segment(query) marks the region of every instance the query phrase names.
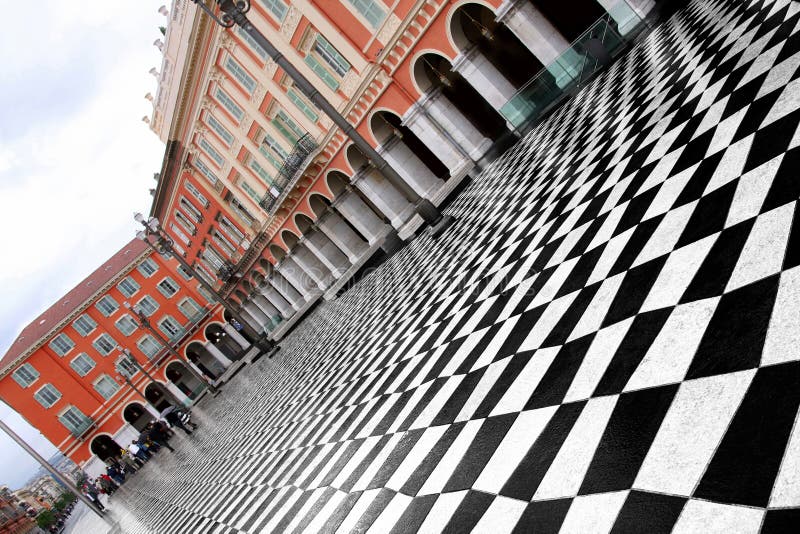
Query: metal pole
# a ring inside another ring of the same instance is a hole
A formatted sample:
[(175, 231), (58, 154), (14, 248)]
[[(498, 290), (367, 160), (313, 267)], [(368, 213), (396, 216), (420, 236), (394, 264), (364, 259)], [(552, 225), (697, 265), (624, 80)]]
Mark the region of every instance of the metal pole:
[(145, 377), (151, 381), (162, 393), (173, 405), (178, 406), (182, 404), (165, 386), (156, 380), (149, 374), (128, 349), (123, 349), (121, 351), (128, 361), (144, 374)]
[(94, 513), (113, 526), (115, 524), (101, 512), (90, 499), (83, 494), (74, 484), (74, 483), (55, 469), (36, 451), (18, 435), (0, 418), (0, 428), (13, 440), (29, 454), (58, 481), (65, 486), (90, 508)]
[(428, 224), (439, 227), (436, 233), (453, 222), (452, 216), (445, 216), (427, 199), (420, 197), (388, 163), (308, 80), (295, 68), (249, 20), (245, 14), (250, 5), (249, 1), (215, 0), (223, 13), (223, 19), (218, 19), (203, 2), (205, 0), (192, 0), (224, 27), (231, 27), (235, 23), (248, 33), (266, 52), (270, 57), (314, 103), (323, 112), (352, 140), (355, 145), (387, 180), (416, 205), (416, 211)]

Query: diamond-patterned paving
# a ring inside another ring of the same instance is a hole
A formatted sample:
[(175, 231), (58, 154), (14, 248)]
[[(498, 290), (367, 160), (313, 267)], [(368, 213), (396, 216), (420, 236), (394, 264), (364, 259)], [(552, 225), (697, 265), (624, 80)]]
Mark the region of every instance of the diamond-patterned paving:
[(110, 505), (129, 532), (492, 532), (795, 532), (800, 520), (800, 427), (796, 426), (800, 396), (800, 130), (800, 4), (789, 0), (694, 0), (476, 178), (448, 209), (458, 221), (438, 240), (423, 234), (336, 300), (321, 305), (284, 340), (279, 355), (244, 369), (217, 398), (204, 400), (195, 412), (201, 427), (194, 435), (174, 437), (175, 454), (164, 450), (114, 496)]

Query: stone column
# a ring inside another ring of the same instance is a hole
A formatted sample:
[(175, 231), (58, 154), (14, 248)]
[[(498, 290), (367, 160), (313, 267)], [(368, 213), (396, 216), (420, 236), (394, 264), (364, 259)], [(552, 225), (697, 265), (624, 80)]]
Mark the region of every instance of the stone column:
[(227, 369), (231, 364), (232, 366), (232, 361), (219, 349), (211, 342), (209, 341), (205, 343), (205, 347), (209, 353)]
[[(144, 402), (144, 407), (148, 412), (156, 418), (160, 418), (160, 412), (148, 402)], [(173, 390), (170, 386), (172, 386), (177, 389), (169, 380), (167, 383), (163, 384), (166, 389), (171, 393), (175, 394)], [(181, 397), (175, 395), (177, 399), (182, 401)]]
[(270, 279), (270, 283), (280, 295), (284, 297), (291, 305), (296, 310), (300, 310), (305, 303), (305, 299), (299, 291), (279, 272), (275, 269)]
[(350, 268), (350, 262), (347, 255), (341, 251), (339, 247), (320, 230), (315, 228), (303, 236), (303, 241), (305, 245), (330, 271), (334, 278), (338, 279)]
[(352, 184), (360, 190), (391, 222), (394, 227), (400, 229), (414, 214), (414, 207), (399, 190), (397, 190), (375, 167), (367, 167), (358, 171), (352, 180)]
[(423, 108), (416, 103), (402, 116), (402, 124), (408, 127), (442, 162), (449, 169), (451, 177), (457, 174), (467, 167), (471, 167), (473, 163), (465, 152), (459, 149), (447, 136), (439, 125), (434, 123)]
[(259, 291), (267, 300), (270, 303), (276, 308), (284, 319), (287, 319), (293, 315), (295, 311), (292, 306), (292, 304), (275, 289), (269, 281), (266, 282)]
[[(553, 76), (558, 86), (563, 88), (567, 85), (578, 75), (582, 57), (573, 51), (567, 53), (567, 57), (562, 56), (570, 47), (570, 43), (529, 0), (505, 0), (497, 11), (496, 21), (505, 24), (545, 67)], [(554, 64), (558, 58), (558, 64)]]
[(316, 223), (320, 233), (336, 246), (346, 257), (349, 262), (353, 264), (357, 262), (361, 257), (368, 250), (369, 246), (333, 209), (329, 209), (320, 216)]
[(266, 318), (265, 328), (269, 328), (273, 325), (274, 317), (279, 316), (280, 312), (261, 294), (255, 294), (252, 298), (254, 304), (265, 314)]
[(316, 285), (312, 280), (308, 279), (307, 275), (302, 267), (294, 260), (289, 253), (279, 263), (275, 269), (288, 280), (295, 289), (302, 295), (305, 300), (310, 300), (314, 298), (315, 294)]
[(268, 321), (268, 318), (264, 312), (258, 307), (256, 303), (249, 299), (247, 302), (243, 304), (243, 309), (249, 313), (252, 318), (256, 321), (258, 326), (258, 327), (254, 329), (258, 332), (262, 332), (264, 328)]
[(193, 401), (178, 387), (169, 380), (165, 385), (166, 389), (185, 406), (191, 405)]
[(480, 52), (476, 45), (469, 50), (458, 54), (452, 64), (452, 70), (464, 77), (467, 81), (494, 109), (499, 111), (517, 92), (517, 88), (492, 64), (491, 60)]
[(468, 154), (473, 161), (479, 161), (492, 145), (492, 141), (483, 135), (471, 122), (438, 88), (424, 95), (418, 104), (423, 106), (432, 119), (448, 132), (452, 137)]
[(331, 284), (333, 277), (330, 271), (309, 249), (303, 237), (299, 241), (292, 250), (291, 258), (296, 262), (310, 280), (314, 282), (319, 289), (323, 291)]
[[(380, 241), (387, 232), (388, 227), (348, 184), (345, 192), (335, 199), (331, 205), (365, 237), (371, 247)], [(332, 214), (321, 218), (320, 226), (330, 236), (328, 232), (345, 235), (345, 231), (341, 228), (341, 224), (349, 230), (343, 220), (340, 225), (336, 221), (335, 212), (327, 212)]]
[(250, 343), (230, 324), (225, 323), (224, 329), (228, 335), (236, 341), (242, 349), (246, 349), (250, 347)]
[(600, 5), (605, 9), (617, 24), (618, 29), (621, 35), (626, 35), (637, 26), (651, 12), (655, 5), (655, 0), (597, 0)]
[(393, 136), (383, 144), (376, 149), (415, 192), (423, 198), (432, 199), (442, 186), (444, 182), (433, 174), (424, 162), (412, 152), (408, 146), (399, 137)]

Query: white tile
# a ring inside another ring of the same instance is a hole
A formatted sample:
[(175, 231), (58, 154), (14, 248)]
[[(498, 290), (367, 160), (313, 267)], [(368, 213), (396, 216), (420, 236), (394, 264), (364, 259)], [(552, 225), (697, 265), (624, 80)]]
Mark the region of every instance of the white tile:
[(757, 99), (777, 89), (781, 89), (788, 84), (796, 71), (800, 66), (800, 52), (798, 52), (776, 65), (772, 66), (760, 88), (756, 98)]
[(507, 366), (511, 359), (511, 355), (491, 364), (485, 370), (476, 387), (475, 387), (455, 419), (456, 422), (468, 420), (471, 418), (486, 396)]
[[(483, 341), (489, 329), (487, 328), (474, 332), (467, 337), (459, 347), (448, 363), (441, 372), (440, 376), (446, 376), (453, 375), (471, 352)], [(511, 324), (507, 328), (505, 322), (499, 330), (496, 338), (504, 332), (506, 337), (518, 319), (516, 318), (506, 322)], [(502, 341), (495, 344), (493, 339), (493, 343), (488, 347), (490, 352), (492, 349), (496, 352), (502, 345)]]
[(688, 303), (676, 307), (650, 346), (647, 352), (626, 385), (624, 391), (628, 391), (678, 382), (682, 381), (692, 361), (696, 351), (719, 301), (719, 296)]
[(770, 507), (800, 507), (800, 425), (796, 419), (792, 433), (786, 447), (781, 466), (775, 481), (769, 503)]
[(800, 267), (795, 267), (781, 274), (780, 283), (768, 329), (761, 359), (761, 365), (768, 365), (800, 359), (800, 317)]
[(266, 524), (262, 526), (262, 532), (272, 532), (275, 528), (284, 518), (284, 517), (291, 509), (303, 494), (304, 492), (293, 487), (290, 496), (286, 499), (281, 507), (275, 511), (274, 515), (271, 518)]
[(531, 302), (528, 308), (535, 308), (552, 300), (567, 278), (579, 259), (578, 256), (560, 264), (555, 270), (544, 285), (538, 292)]
[(800, 79), (797, 79), (787, 84), (780, 96), (767, 115), (761, 125), (762, 128), (784, 117), (790, 113), (800, 108)]
[(701, 532), (705, 534), (729, 534), (734, 532), (738, 534), (755, 534), (759, 532), (765, 509), (760, 509), (695, 500), (689, 500), (684, 507), (680, 516), (673, 529), (671, 534), (695, 534)]
[(780, 271), (782, 265), (794, 213), (795, 203), (789, 203), (762, 215), (758, 218), (750, 233), (726, 287), (726, 292), (739, 288)]
[(411, 429), (424, 428), (430, 426), (443, 407), (451, 397), (462, 381), (465, 375), (450, 376), (433, 397), (429, 401), (409, 428)]
[(664, 255), (671, 252), (675, 247), (684, 229), (697, 205), (697, 201), (693, 201), (670, 211), (665, 215), (647, 242), (642, 248), (639, 254), (633, 263), (632, 268)]
[(336, 491), (318, 513), (306, 527), (302, 532), (310, 534), (322, 532), (325, 525), (332, 515), (347, 496), (345, 492)]
[[(407, 433), (396, 433), (389, 438), (383, 447), (353, 486), (350, 492), (364, 491), (380, 470), (385, 462), (406, 434)], [(303, 480), (301, 477), (297, 480)]]
[(412, 497), (399, 493), (394, 496), (379, 515), (374, 521), (367, 531), (367, 533), (378, 534), (384, 534), (389, 532), (397, 523), (406, 509), (412, 501)]
[(734, 136), (741, 123), (747, 111), (747, 106), (722, 121), (717, 125), (705, 156), (707, 158), (716, 153), (730, 146)]
[(619, 396), (607, 396), (590, 399), (587, 403), (540, 484), (532, 500), (543, 500), (564, 497), (575, 496), (578, 491)]
[(568, 391), (565, 396), (564, 403), (572, 402), (589, 398), (596, 388), (634, 319), (631, 317), (598, 331), (585, 355)]
[(628, 205), (628, 201), (622, 205), (614, 207), (607, 215), (603, 223), (596, 233), (591, 242), (587, 247), (587, 251), (591, 250), (598, 246), (603, 244), (612, 239), (614, 232), (620, 221)]
[(658, 215), (668, 212), (672, 207), (699, 165), (700, 164), (696, 164), (691, 167), (682, 171), (675, 175), (668, 178), (661, 186), (649, 206), (642, 220), (647, 220)]
[[(363, 492), (335, 532), (340, 533), (350, 533), (356, 526), (359, 520), (379, 494), (382, 489), (371, 489)], [(270, 531), (264, 530), (265, 533)]]
[(749, 386), (756, 371), (749, 370), (687, 381), (681, 385), (642, 464), (633, 486), (636, 489), (690, 496), (704, 472)]
[(783, 153), (775, 158), (748, 172), (740, 178), (737, 187), (725, 224), (726, 228), (758, 215), (775, 176), (783, 159)]
[(465, 323), (459, 332), (454, 336), (457, 338), (468, 335), (473, 332), (489, 310), (493, 304), (497, 297), (496, 296), (492, 298), (486, 299), (479, 305), (478, 309), (474, 311), (469, 319)]
[(634, 196), (636, 196), (650, 189), (663, 183), (669, 177), (672, 170), (679, 158), (683, 150), (683, 146), (671, 152), (659, 160), (657, 164)]
[(433, 381), (429, 381), (414, 390), (411, 396), (397, 416), (395, 420), (389, 428), (387, 433), (395, 433), (403, 423), (409, 414), (416, 408), (417, 404), (421, 402), (430, 387), (433, 383)]
[(522, 460), (554, 414), (559, 406), (553, 406), (520, 413), (475, 482), (472, 488), (490, 493), (499, 493), (503, 486)]
[(559, 351), (561, 347), (551, 347), (536, 351), (514, 380), (490, 414), (492, 416), (518, 412), (522, 410)]
[(354, 471), (364, 459), (375, 447), (380, 440), (382, 436), (373, 436), (366, 439), (351, 456), (349, 460), (341, 470), (331, 484), (335, 488), (340, 488), (344, 484)]
[(387, 482), (385, 487), (395, 491), (399, 491), (420, 464), (443, 435), (449, 427), (448, 425), (427, 428), (416, 442), (412, 448)]
[(417, 495), (427, 495), (441, 492), (457, 467), (485, 421), (485, 419), (471, 420), (466, 423), (419, 491)]
[(595, 265), (595, 267), (588, 279), (586, 285), (590, 285), (598, 281), (605, 279), (624, 248), (627, 244), (633, 234), (635, 227), (632, 227), (611, 239), (606, 245)]
[(328, 488), (317, 488), (312, 493), (312, 494), (295, 514), (293, 519), (285, 528), (285, 532), (293, 532), (305, 517), (327, 489)]
[(526, 508), (528, 503), (518, 500), (501, 496), (499, 496), (494, 499), (489, 507), (484, 514), (473, 528), (470, 534), (494, 534), (509, 533), (513, 530)]
[(555, 326), (577, 296), (580, 291), (573, 291), (573, 292), (563, 296), (551, 302), (545, 309), (528, 335), (519, 348), (519, 351), (535, 350), (540, 348)]
[(624, 272), (616, 275), (603, 281), (575, 327), (568, 338), (569, 341), (579, 338), (599, 330), (611, 304), (616, 296), (625, 275)]
[(467, 490), (441, 494), (429, 511), (424, 521), (418, 530), (418, 534), (441, 534), (456, 510), (467, 494)]
[(667, 259), (641, 308), (642, 313), (666, 307), (673, 306), (677, 304), (702, 263), (707, 256), (719, 234), (714, 234), (675, 250)]
[(726, 149), (720, 162), (705, 189), (702, 195), (705, 195), (723, 186), (733, 180), (741, 176), (745, 164), (753, 142), (754, 134), (752, 134), (731, 145)]
[(629, 491), (622, 491), (580, 496), (574, 499), (560, 529), (559, 534), (604, 534), (610, 531), (627, 497)]

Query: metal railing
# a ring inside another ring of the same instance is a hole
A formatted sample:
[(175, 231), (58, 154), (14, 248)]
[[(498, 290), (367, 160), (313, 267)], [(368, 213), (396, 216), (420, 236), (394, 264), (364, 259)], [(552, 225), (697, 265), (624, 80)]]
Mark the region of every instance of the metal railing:
[(292, 150), (283, 162), (275, 181), (271, 186), (281, 192), (277, 197), (266, 195), (259, 204), (266, 211), (272, 216), (275, 210), (282, 202), (285, 197), (292, 188), (304, 170), (310, 157), (318, 146), (313, 137), (309, 134), (304, 134), (296, 143)]

